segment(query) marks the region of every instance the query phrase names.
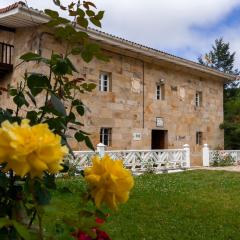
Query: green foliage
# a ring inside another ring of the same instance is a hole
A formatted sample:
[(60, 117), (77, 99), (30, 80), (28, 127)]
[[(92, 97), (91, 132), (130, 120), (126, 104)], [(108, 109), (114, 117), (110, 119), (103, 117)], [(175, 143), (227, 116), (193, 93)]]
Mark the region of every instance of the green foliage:
[(211, 165), (216, 167), (225, 166), (231, 166), (235, 164), (235, 160), (234, 159), (231, 155), (226, 153), (222, 153), (220, 149), (219, 151), (214, 152), (213, 159), (213, 161)]
[(239, 113), (240, 105), (240, 89), (238, 88), (228, 88), (224, 90), (224, 123), (220, 125), (220, 128), (224, 129), (225, 137), (225, 149), (240, 149), (240, 145), (239, 141), (240, 137), (240, 111)]
[(224, 42), (223, 38), (221, 38), (215, 40), (215, 45), (212, 46), (212, 50), (204, 56), (205, 57), (201, 56), (198, 58), (199, 63), (204, 65), (218, 70), (227, 73), (234, 74), (238, 72), (238, 70), (233, 70), (234, 66), (235, 56), (235, 52), (231, 53), (230, 50), (230, 44)]
[[(68, 138), (75, 138), (76, 141), (85, 143), (88, 148), (94, 149), (88, 134), (81, 129), (83, 125), (81, 120), (85, 113), (85, 107), (80, 98), (81, 94), (93, 91), (97, 85), (91, 83), (85, 82), (85, 79), (73, 77), (78, 72), (71, 60), (71, 54), (78, 55), (85, 61), (89, 62), (95, 57), (102, 60), (107, 60), (98, 45), (90, 41), (86, 29), (90, 22), (97, 26), (101, 26), (101, 21), (104, 15), (104, 11), (97, 11), (94, 3), (87, 1), (72, 3), (67, 6), (62, 5), (60, 0), (54, 0), (54, 2), (61, 10), (66, 11), (69, 16), (73, 17), (73, 21), (60, 17), (58, 11), (47, 9), (44, 12), (49, 16), (50, 20), (47, 25), (57, 40), (67, 45), (65, 54), (53, 52), (49, 58), (30, 52), (26, 53), (19, 58), (26, 63), (32, 62), (41, 64), (47, 69), (46, 73), (26, 72), (23, 79), (18, 81), (17, 86), (11, 86), (7, 89), (1, 88), (1, 92), (7, 90), (15, 106), (13, 109), (6, 109), (0, 108), (0, 123), (6, 120), (20, 123), (22, 118), (28, 118), (31, 125), (42, 123), (47, 123), (53, 132), (61, 136), (63, 144), (68, 146), (72, 154), (73, 152), (68, 143)], [(44, 207), (50, 204), (51, 200), (51, 190), (56, 189), (55, 176), (45, 173), (44, 178), (31, 178), (28, 176), (21, 178), (15, 175), (12, 170), (4, 170), (5, 164), (0, 164), (0, 239), (16, 240), (29, 239), (44, 239), (42, 221), (42, 217), (44, 213)], [(79, 214), (76, 222), (74, 218), (65, 223), (65, 225), (58, 227), (59, 235), (53, 239), (73, 239), (70, 233), (77, 230), (80, 227), (92, 232), (93, 223), (85, 222), (80, 222), (83, 215)], [(95, 221), (96, 209), (91, 211), (91, 221)], [(33, 225), (36, 230), (30, 236), (29, 232)], [(86, 190), (85, 194), (88, 198), (86, 202), (92, 202)], [(38, 102), (40, 96), (43, 101)], [(34, 108), (28, 109), (31, 104)], [(64, 165), (65, 170), (69, 168)]]
[[(240, 95), (239, 81), (229, 82), (225, 83), (224, 94), (224, 123), (220, 125), (220, 129), (224, 129), (225, 139), (225, 149), (240, 149), (239, 139), (240, 137), (240, 115), (239, 111), (240, 103), (239, 99)], [(215, 45), (212, 46), (212, 50), (203, 57), (201, 55), (198, 59), (199, 63), (204, 65), (226, 73), (232, 74), (237, 76), (240, 73), (238, 69), (234, 69), (235, 53), (236, 52), (230, 53), (230, 44), (223, 41), (223, 37), (215, 40)]]

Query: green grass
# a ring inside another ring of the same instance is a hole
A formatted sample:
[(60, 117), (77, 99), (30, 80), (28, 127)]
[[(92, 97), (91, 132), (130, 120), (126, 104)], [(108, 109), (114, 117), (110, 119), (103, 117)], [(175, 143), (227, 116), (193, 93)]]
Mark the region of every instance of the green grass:
[[(113, 240), (182, 240), (227, 240), (240, 239), (240, 174), (221, 171), (209, 171), (199, 170), (173, 174), (151, 175), (143, 175), (135, 178), (135, 187), (127, 204), (121, 206), (117, 212), (111, 214), (105, 228)], [(55, 211), (51, 211), (52, 207), (48, 209), (45, 221), (45, 226), (48, 232), (53, 231), (53, 223), (66, 214), (73, 217), (79, 209), (79, 194), (83, 186), (78, 178), (73, 180), (59, 180), (58, 185), (62, 187), (67, 186), (73, 190), (73, 193), (68, 193), (54, 192), (52, 204), (55, 209), (58, 209), (57, 216)]]

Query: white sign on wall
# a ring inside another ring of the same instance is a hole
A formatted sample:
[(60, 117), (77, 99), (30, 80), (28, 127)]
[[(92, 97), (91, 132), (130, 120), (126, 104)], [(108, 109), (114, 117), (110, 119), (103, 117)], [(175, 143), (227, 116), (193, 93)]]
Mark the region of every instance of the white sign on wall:
[(160, 117), (156, 117), (156, 127), (163, 127), (164, 125), (164, 123), (163, 118)]
[(142, 138), (142, 134), (140, 133), (133, 133), (133, 140), (138, 141), (140, 141)]

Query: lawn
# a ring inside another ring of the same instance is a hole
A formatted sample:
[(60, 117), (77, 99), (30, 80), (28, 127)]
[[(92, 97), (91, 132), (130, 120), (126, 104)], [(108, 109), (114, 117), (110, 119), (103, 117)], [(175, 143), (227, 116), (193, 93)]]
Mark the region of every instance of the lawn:
[[(240, 239), (240, 173), (233, 173), (221, 171), (212, 171), (196, 170), (180, 173), (156, 175), (143, 175), (135, 178), (135, 187), (127, 204), (120, 207), (119, 211), (111, 214), (105, 228), (113, 240), (182, 240), (196, 240), (200, 239), (204, 240), (208, 239), (213, 240), (227, 240)], [(61, 191), (56, 191), (53, 195), (52, 207), (47, 209), (47, 216), (44, 220), (45, 226), (48, 232), (53, 231), (54, 224), (65, 214), (71, 215), (75, 215), (79, 208), (79, 196), (82, 187), (81, 180), (76, 178), (71, 180), (58, 180), (58, 187), (71, 187), (72, 193)], [(57, 217), (54, 210), (58, 209)]]

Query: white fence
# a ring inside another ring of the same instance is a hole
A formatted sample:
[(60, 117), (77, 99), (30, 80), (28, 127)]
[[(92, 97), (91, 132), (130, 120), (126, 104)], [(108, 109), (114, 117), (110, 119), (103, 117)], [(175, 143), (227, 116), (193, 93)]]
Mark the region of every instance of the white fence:
[(185, 144), (183, 149), (156, 150), (123, 150), (109, 151), (105, 151), (105, 146), (102, 144), (98, 144), (96, 152), (90, 151), (75, 151), (76, 160), (75, 161), (79, 169), (83, 169), (91, 165), (91, 158), (96, 154), (102, 155), (107, 154), (113, 159), (122, 159), (126, 168), (130, 169), (133, 172), (144, 172), (148, 171), (159, 172), (163, 171), (181, 169), (185, 169), (190, 167), (190, 154), (189, 145)]
[[(136, 173), (149, 171), (154, 172), (159, 172), (171, 170), (186, 169), (190, 168), (190, 149), (188, 144), (185, 144), (182, 149), (175, 149), (153, 150), (125, 150), (105, 151), (105, 146), (102, 144), (98, 144), (96, 151), (74, 151), (76, 158), (70, 160), (71, 164), (81, 170), (92, 165), (92, 157), (97, 154), (102, 157), (104, 154), (108, 154), (112, 159), (122, 159), (124, 163), (125, 167)], [(231, 162), (235, 165), (240, 164), (240, 150), (210, 150), (207, 144), (203, 144), (202, 154), (203, 166), (207, 167), (213, 165), (217, 166), (219, 161), (222, 161), (221, 164), (225, 161), (229, 161), (229, 156)]]
[(225, 161), (229, 160), (229, 156), (231, 161), (236, 165), (240, 163), (240, 150), (210, 150), (207, 144), (204, 144), (203, 151), (203, 166), (208, 166), (217, 165), (219, 161)]

